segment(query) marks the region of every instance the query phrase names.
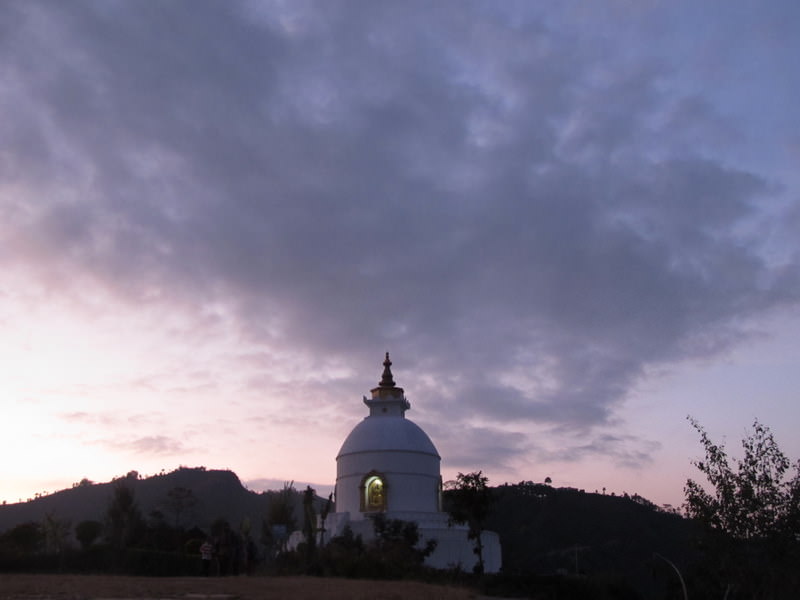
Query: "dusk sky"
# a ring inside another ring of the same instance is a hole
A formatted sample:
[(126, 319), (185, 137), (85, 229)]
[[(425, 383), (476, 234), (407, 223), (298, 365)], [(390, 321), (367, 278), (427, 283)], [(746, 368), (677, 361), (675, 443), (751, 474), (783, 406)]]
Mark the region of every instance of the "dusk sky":
[(686, 417), (693, 416), (734, 453), (756, 418), (771, 428), (784, 451), (796, 461), (800, 451), (800, 2), (777, 1), (436, 2), (30, 1), (0, 3), (0, 501), (13, 502), (70, 486), (84, 477), (103, 482), (134, 469), (145, 475), (185, 465), (232, 469), (254, 490), (287, 480), (333, 485), (336, 453), (349, 430), (368, 413), (361, 399), (379, 381), (385, 351), (412, 406), (407, 415), (428, 433), (441, 454), (443, 477), (481, 469), (493, 484), (552, 478), (553, 485), (641, 494), (657, 503), (679, 504), (702, 448)]

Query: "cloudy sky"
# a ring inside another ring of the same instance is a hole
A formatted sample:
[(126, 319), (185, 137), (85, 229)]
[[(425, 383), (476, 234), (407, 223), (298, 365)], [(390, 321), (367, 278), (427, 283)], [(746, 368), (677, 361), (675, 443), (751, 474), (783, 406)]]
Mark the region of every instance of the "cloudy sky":
[(756, 418), (770, 426), (787, 454), (800, 458), (800, 352), (800, 109), (800, 5), (796, 1), (668, 2), (363, 2), (81, 1), (3, 1), (0, 11), (0, 498), (12, 502), (86, 478), (102, 482), (135, 468), (145, 475), (182, 465), (232, 469), (256, 489), (268, 479), (334, 483), (336, 454), (346, 434), (368, 412), (360, 398), (378, 383), (386, 350), (413, 407), (407, 416), (427, 430), (442, 456), (444, 477), (481, 468), (494, 484), (552, 477), (554, 485), (642, 494), (656, 502), (678, 504), (700, 446), (687, 414), (734, 449)]

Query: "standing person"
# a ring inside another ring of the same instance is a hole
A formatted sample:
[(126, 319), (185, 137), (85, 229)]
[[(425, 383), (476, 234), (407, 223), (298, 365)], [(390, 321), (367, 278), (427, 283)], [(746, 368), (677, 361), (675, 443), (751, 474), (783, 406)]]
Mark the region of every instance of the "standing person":
[(204, 542), (200, 547), (201, 560), (202, 566), (202, 576), (208, 577), (210, 574), (211, 563), (213, 558), (213, 552), (214, 548), (210, 538), (206, 538)]

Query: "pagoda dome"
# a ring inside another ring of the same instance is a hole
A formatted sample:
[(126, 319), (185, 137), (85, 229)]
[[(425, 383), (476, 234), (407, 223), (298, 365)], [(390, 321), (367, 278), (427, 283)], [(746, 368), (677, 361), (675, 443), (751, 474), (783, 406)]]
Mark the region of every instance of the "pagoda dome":
[(390, 451), (413, 452), (429, 455), (439, 459), (440, 457), (432, 441), (422, 429), (412, 421), (404, 417), (388, 417), (367, 417), (358, 424), (346, 438), (337, 455), (337, 460), (346, 455), (368, 452), (379, 452)]

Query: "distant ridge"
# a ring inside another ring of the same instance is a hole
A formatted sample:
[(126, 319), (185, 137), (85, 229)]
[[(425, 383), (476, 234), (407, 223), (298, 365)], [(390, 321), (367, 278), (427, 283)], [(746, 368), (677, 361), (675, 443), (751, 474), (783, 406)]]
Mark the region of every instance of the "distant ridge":
[(32, 521), (41, 522), (47, 513), (61, 520), (71, 521), (72, 530), (76, 524), (85, 520), (103, 521), (115, 486), (123, 482), (133, 488), (137, 505), (145, 519), (152, 511), (159, 510), (169, 519), (169, 511), (165, 508), (169, 491), (177, 487), (190, 489), (198, 502), (185, 519), (187, 528), (195, 525), (206, 531), (214, 520), (223, 517), (236, 527), (245, 519), (249, 519), (253, 527), (259, 527), (268, 507), (271, 494), (254, 492), (245, 488), (236, 474), (228, 470), (208, 470), (202, 467), (192, 468), (182, 467), (172, 472), (142, 478), (134, 471), (123, 477), (104, 483), (86, 483), (25, 502), (0, 506), (0, 533), (22, 523)]
[(695, 561), (694, 524), (675, 512), (661, 509), (638, 494), (618, 496), (587, 492), (572, 488), (556, 488), (546, 484), (523, 481), (517, 484), (504, 484), (493, 489), (494, 503), (485, 528), (499, 532), (503, 547), (503, 567), (505, 573), (519, 575), (534, 573), (562, 573), (574, 575), (585, 573), (612, 573), (633, 585), (646, 597), (655, 597), (660, 587), (653, 588), (654, 553), (666, 556), (683, 568)]

